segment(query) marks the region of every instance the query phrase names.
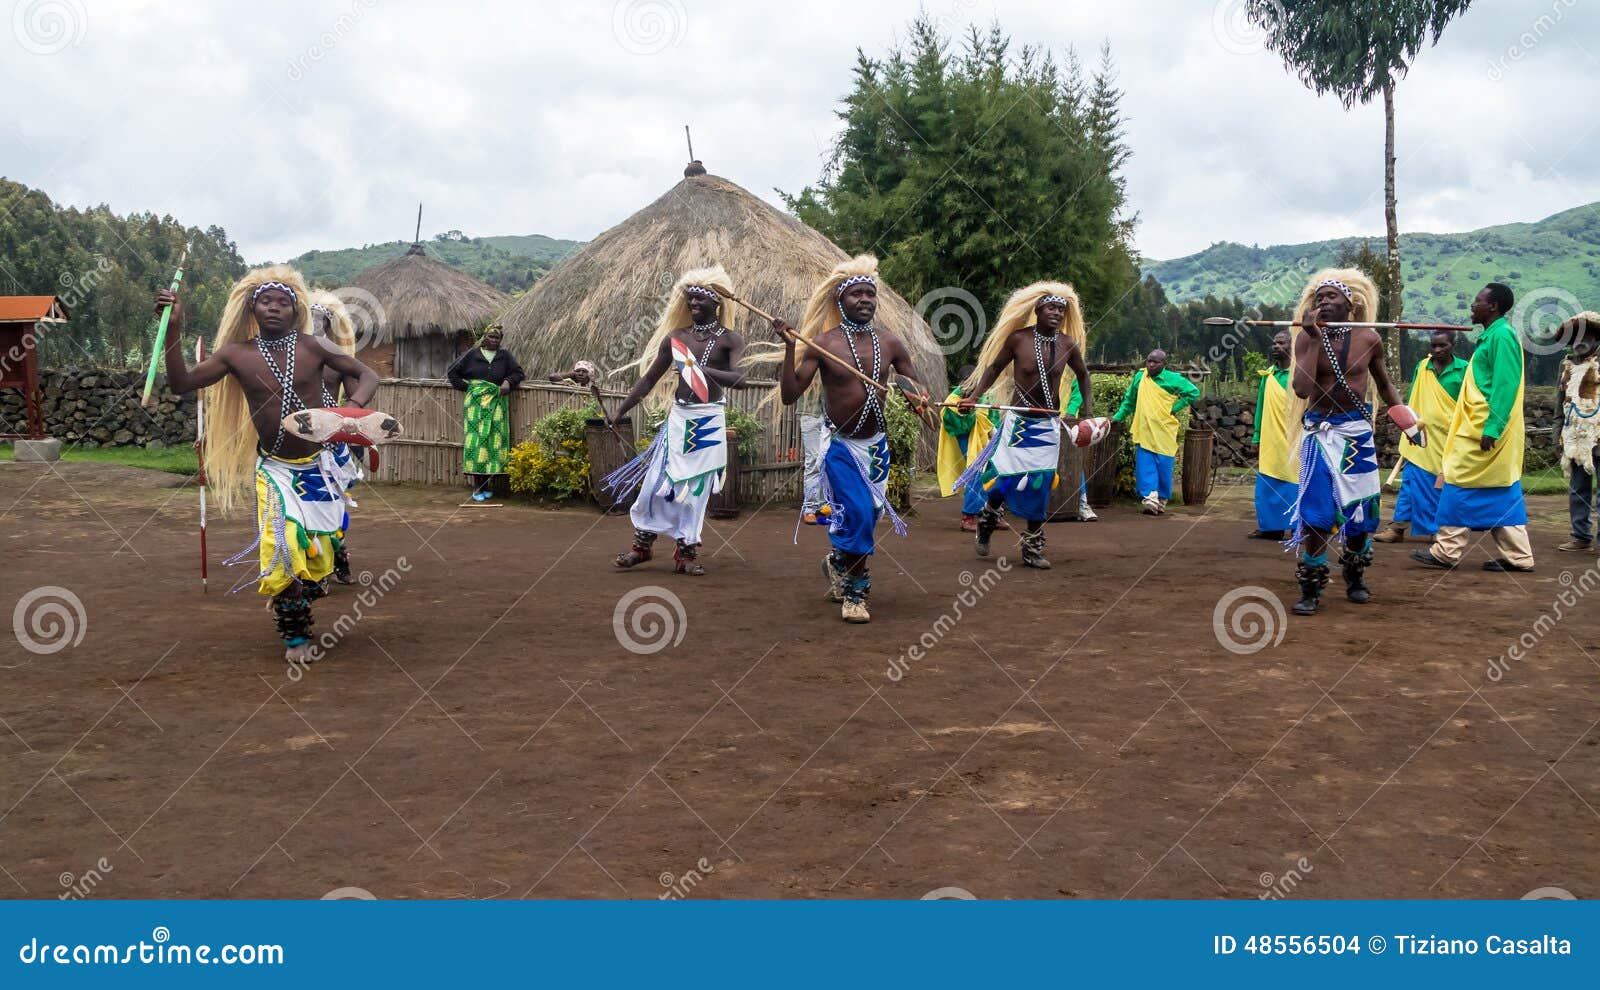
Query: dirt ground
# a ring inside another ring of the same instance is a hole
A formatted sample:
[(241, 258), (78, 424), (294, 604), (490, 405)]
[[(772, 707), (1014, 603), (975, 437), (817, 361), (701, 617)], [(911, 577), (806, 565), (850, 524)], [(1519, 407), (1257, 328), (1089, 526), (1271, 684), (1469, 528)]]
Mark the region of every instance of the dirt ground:
[(779, 506), (708, 524), (705, 579), (675, 576), (661, 559), (627, 574), (609, 567), (631, 533), (627, 520), (584, 510), (461, 507), (462, 492), (392, 487), (364, 490), (352, 537), (356, 567), (374, 578), (317, 604), (318, 630), (338, 641), (310, 670), (287, 672), (260, 597), (233, 594), (221, 559), (250, 542), (242, 519), (212, 525), (211, 593), (199, 593), (194, 494), (178, 477), (103, 465), (0, 465), (0, 604), (14, 619), (0, 646), (0, 890), (11, 896), (314, 898), (349, 887), (380, 897), (914, 897), (954, 887), (981, 898), (1519, 897), (1540, 887), (1600, 896), (1600, 628), (1596, 558), (1555, 552), (1565, 535), (1562, 499), (1535, 499), (1537, 574), (1509, 577), (1466, 568), (1450, 574), (1416, 568), (1398, 547), (1380, 547), (1369, 606), (1347, 604), (1335, 583), (1322, 616), (1280, 618), (1293, 593), (1290, 563), (1275, 545), (1248, 540), (1249, 489), (1221, 489), (1208, 505), (1153, 519), (1114, 507), (1096, 524), (1052, 524), (1048, 574), (976, 560), (951, 502), (924, 502), (906, 541), (885, 535), (874, 569), (871, 625), (848, 627), (821, 597), (824, 538)]

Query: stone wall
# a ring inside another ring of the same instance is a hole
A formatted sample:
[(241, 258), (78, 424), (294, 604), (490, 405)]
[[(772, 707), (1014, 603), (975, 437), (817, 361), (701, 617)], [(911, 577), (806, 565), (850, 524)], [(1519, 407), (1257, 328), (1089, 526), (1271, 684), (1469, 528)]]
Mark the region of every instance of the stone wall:
[[(139, 405), (143, 389), (143, 373), (71, 368), (60, 371), (41, 371), (40, 382), (44, 395), (43, 411), (46, 435), (83, 448), (107, 446), (139, 446), (155, 448), (192, 443), (195, 436), (195, 401), (193, 395), (181, 398), (165, 389), (164, 375), (157, 378), (157, 404), (146, 410)], [(0, 389), (0, 421), (6, 432), (25, 433), (27, 421), (24, 400), (19, 389)]]
[[(1217, 434), (1213, 447), (1213, 459), (1219, 467), (1255, 468), (1255, 458), (1248, 452), (1254, 425), (1254, 401), (1207, 397), (1196, 404), (1196, 416), (1210, 424)], [(1553, 389), (1531, 390), (1525, 401), (1525, 418), (1528, 431), (1525, 464), (1528, 470), (1556, 464), (1559, 452), (1555, 445), (1553, 427), (1557, 421)], [(1398, 430), (1381, 412), (1378, 418), (1379, 461), (1386, 466), (1392, 465), (1397, 457)]]

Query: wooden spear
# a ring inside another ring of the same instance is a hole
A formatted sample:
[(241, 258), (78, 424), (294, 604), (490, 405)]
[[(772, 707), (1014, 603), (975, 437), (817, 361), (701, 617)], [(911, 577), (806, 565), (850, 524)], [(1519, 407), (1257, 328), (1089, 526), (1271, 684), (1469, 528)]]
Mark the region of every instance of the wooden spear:
[(1464, 333), (1473, 331), (1478, 328), (1438, 324), (1356, 321), (1313, 323), (1287, 321), (1245, 320), (1219, 316), (1206, 318), (1204, 324), (1210, 326), (1232, 326), (1239, 325), (1270, 328), (1309, 327), (1345, 328), (1366, 327), (1381, 330), (1389, 329), (1439, 331)]

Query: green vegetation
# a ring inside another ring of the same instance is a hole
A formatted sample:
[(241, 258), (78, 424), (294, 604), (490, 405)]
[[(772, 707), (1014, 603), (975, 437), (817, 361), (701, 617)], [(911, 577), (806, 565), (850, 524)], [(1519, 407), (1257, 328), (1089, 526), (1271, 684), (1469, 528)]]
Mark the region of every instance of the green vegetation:
[[(556, 263), (581, 245), (579, 241), (559, 240), (536, 234), (469, 238), (455, 230), (437, 236), (425, 245), (429, 255), (507, 293), (518, 293), (527, 289)], [(410, 246), (409, 242), (397, 241), (356, 248), (311, 251), (289, 260), (314, 284), (329, 287), (348, 286), (362, 270), (403, 254)]]
[[(1471, 299), (1487, 281), (1506, 281), (1521, 298), (1554, 287), (1591, 307), (1600, 297), (1600, 204), (1589, 204), (1531, 223), (1513, 223), (1455, 234), (1406, 233), (1401, 236), (1405, 320), (1465, 324)], [(1163, 261), (1146, 261), (1145, 272), (1158, 280), (1173, 300), (1238, 297), (1247, 303), (1291, 304), (1309, 276), (1319, 267), (1334, 263), (1342, 250), (1360, 245), (1363, 237), (1260, 248), (1222, 241), (1194, 255)]]
[[(176, 446), (159, 449), (150, 449), (139, 447), (101, 447), (93, 449), (85, 449), (63, 444), (62, 461), (70, 463), (104, 463), (156, 470), (182, 475), (193, 476), (197, 471), (197, 459), (193, 448), (188, 446)], [(11, 442), (0, 443), (0, 460), (8, 461), (13, 459)]]
[(1568, 484), (1559, 466), (1551, 466), (1525, 471), (1521, 480), (1524, 495), (1565, 495), (1568, 490)]
[(45, 193), (0, 178), (0, 295), (57, 295), (71, 314), (66, 326), (50, 325), (40, 335), (41, 366), (49, 369), (71, 366), (135, 367), (145, 365), (154, 339), (153, 298), (157, 289), (169, 285), (186, 241), (192, 245), (184, 268), (183, 295), (191, 327), (215, 327), (232, 285), (246, 270), (235, 246), (220, 227), (186, 227), (172, 218), (142, 212), (120, 217), (104, 205), (81, 210), (56, 206)]
[[(991, 319), (1011, 291), (1036, 279), (1063, 279), (1075, 284), (1089, 315), (1112, 307), (1138, 280), (1121, 168), (1130, 153), (1124, 142), (1119, 92), (1108, 49), (1093, 72), (1085, 74), (1074, 56), (1061, 63), (1034, 46), (1015, 49), (997, 25), (985, 33), (971, 27), (957, 46), (943, 35), (931, 15), (923, 14), (908, 27), (907, 40), (878, 59), (859, 53), (852, 86), (839, 113), (845, 125), (818, 184), (784, 199), (799, 217), (850, 251), (878, 253), (886, 280), (913, 303), (933, 293), (932, 307), (952, 303), (972, 308), (957, 292), (968, 293)], [(971, 361), (977, 346), (971, 320), (940, 336), (952, 345), (946, 359), (951, 372)]]

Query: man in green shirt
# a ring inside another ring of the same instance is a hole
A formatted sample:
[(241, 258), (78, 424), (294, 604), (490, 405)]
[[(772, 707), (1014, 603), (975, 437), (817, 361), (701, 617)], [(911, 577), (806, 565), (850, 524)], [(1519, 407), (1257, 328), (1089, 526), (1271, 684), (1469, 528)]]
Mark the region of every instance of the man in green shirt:
[(1501, 555), (1484, 563), (1484, 570), (1500, 572), (1525, 572), (1534, 570), (1534, 559), (1527, 532), (1527, 514), (1521, 486), (1525, 433), (1523, 410), (1524, 359), (1520, 338), (1505, 316), (1515, 303), (1511, 288), (1501, 283), (1488, 283), (1475, 299), (1471, 309), (1473, 322), (1485, 327), (1467, 369), (1443, 454), (1442, 484), (1437, 513), (1438, 535), (1431, 549), (1412, 552), (1412, 557), (1425, 565), (1449, 569), (1457, 566), (1468, 547), (1470, 531), (1489, 531)]
[(1157, 348), (1147, 355), (1144, 369), (1135, 374), (1113, 419), (1120, 422), (1132, 419), (1131, 434), (1135, 447), (1135, 472), (1136, 488), (1142, 499), (1145, 515), (1162, 515), (1171, 496), (1172, 476), (1180, 424), (1176, 414), (1196, 401), (1200, 395), (1199, 388), (1183, 376), (1167, 368), (1167, 353)]

